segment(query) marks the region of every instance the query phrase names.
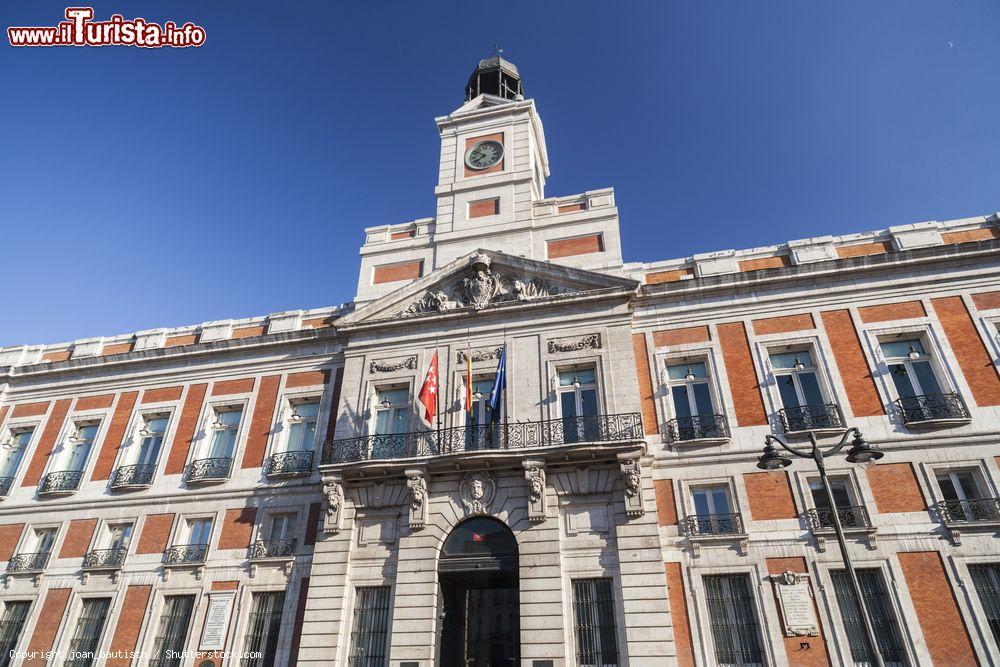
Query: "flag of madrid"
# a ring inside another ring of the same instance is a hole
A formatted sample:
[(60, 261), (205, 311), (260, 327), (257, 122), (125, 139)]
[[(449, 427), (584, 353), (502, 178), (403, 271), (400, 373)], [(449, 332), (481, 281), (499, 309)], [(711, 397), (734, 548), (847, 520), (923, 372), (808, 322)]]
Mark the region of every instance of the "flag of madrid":
[(438, 391), (439, 387), (438, 378), (438, 355), (436, 350), (427, 371), (426, 376), (418, 396), (418, 401), (423, 407), (420, 413), (421, 420), (430, 428), (434, 428), (434, 420), (437, 414)]

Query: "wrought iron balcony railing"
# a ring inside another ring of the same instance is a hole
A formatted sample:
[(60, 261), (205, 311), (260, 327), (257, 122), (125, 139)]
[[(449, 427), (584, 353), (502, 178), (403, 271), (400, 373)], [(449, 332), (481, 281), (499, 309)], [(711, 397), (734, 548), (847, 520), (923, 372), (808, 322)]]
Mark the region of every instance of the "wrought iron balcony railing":
[(440, 455), (463, 452), (516, 450), (585, 443), (620, 442), (644, 439), (641, 418), (637, 412), (624, 414), (589, 416), (503, 424), (446, 428), (442, 430), (366, 436), (328, 441), (324, 444), (321, 462), (325, 464), (370, 460), (381, 460)]
[(956, 393), (948, 393), (946, 394), (930, 394), (898, 398), (894, 403), (905, 424), (915, 424), (945, 420), (966, 420), (971, 418), (962, 398)]
[(725, 514), (691, 515), (684, 517), (682, 526), (685, 534), (689, 537), (696, 537), (730, 535), (741, 535), (745, 533), (744, 527), (740, 513), (725, 513)]
[(725, 439), (729, 437), (728, 429), (724, 416), (720, 414), (712, 415), (699, 415), (672, 419), (667, 422), (671, 440), (675, 442), (681, 442), (708, 439)]
[(146, 487), (150, 485), (154, 476), (156, 468), (156, 464), (131, 464), (117, 467), (112, 476), (110, 483), (111, 489), (121, 489), (141, 487)]
[(981, 499), (961, 500), (948, 500), (937, 503), (936, 507), (943, 524), (950, 525), (963, 523), (994, 522), (1000, 521), (1000, 498), (985, 498)]
[(71, 493), (75, 491), (79, 488), (83, 474), (81, 471), (60, 471), (48, 473), (43, 476), (38, 486), (37, 491), (38, 494)]
[(835, 510), (828, 508), (814, 508), (807, 511), (806, 516), (812, 530), (834, 530), (833, 512), (836, 512), (844, 529), (861, 528), (870, 528), (872, 524), (866, 508), (860, 505), (856, 506), (839, 507)]
[(204, 544), (198, 545), (180, 545), (169, 547), (164, 554), (164, 563), (168, 565), (181, 565), (190, 564), (194, 565), (204, 563), (208, 549), (208, 545)]
[(229, 478), (233, 460), (230, 458), (206, 458), (192, 461), (189, 465), (187, 472), (187, 483), (197, 482), (222, 481)]
[(22, 553), (12, 556), (7, 565), (7, 572), (11, 573), (26, 572), (39, 572), (44, 570), (47, 564), (49, 557), (49, 552), (40, 552), (36, 553)]
[(13, 477), (0, 477), (0, 497), (6, 497), (9, 493), (13, 483), (14, 479)]
[(290, 558), (294, 557), (294, 553), (296, 541), (293, 537), (289, 539), (259, 540), (250, 547), (249, 559), (254, 560), (259, 560), (279, 558)]
[(777, 411), (783, 431), (787, 433), (827, 429), (840, 429), (845, 428), (841, 410), (837, 404), (832, 403), (824, 405), (808, 405), (783, 408)]
[(269, 477), (308, 475), (311, 471), (314, 457), (314, 451), (289, 451), (270, 455), (264, 464), (264, 474)]
[(127, 548), (121, 547), (122, 548), (94, 550), (87, 552), (84, 557), (83, 566), (84, 570), (117, 569), (123, 567), (127, 552)]

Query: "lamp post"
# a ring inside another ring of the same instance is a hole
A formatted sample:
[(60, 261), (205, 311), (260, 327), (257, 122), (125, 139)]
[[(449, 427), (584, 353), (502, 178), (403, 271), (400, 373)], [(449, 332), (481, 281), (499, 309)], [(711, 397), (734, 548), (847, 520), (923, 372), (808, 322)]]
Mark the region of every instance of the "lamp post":
[(885, 454), (881, 450), (868, 444), (856, 427), (851, 427), (844, 434), (840, 441), (825, 452), (821, 449), (813, 431), (807, 432), (812, 446), (808, 452), (792, 447), (781, 435), (766, 435), (765, 440), (765, 448), (758, 460), (757, 467), (764, 470), (779, 470), (791, 464), (792, 459), (782, 454), (773, 444), (778, 443), (784, 450), (800, 458), (811, 458), (816, 463), (831, 512), (834, 528), (844, 563), (865, 629), (867, 641), (871, 649), (874, 662), (877, 667), (885, 667), (880, 653), (870, 615), (862, 594), (858, 579), (848, 552), (842, 525), (826, 472), (824, 457), (836, 454), (844, 448), (853, 433), (854, 437), (846, 457), (850, 463), (873, 464)]

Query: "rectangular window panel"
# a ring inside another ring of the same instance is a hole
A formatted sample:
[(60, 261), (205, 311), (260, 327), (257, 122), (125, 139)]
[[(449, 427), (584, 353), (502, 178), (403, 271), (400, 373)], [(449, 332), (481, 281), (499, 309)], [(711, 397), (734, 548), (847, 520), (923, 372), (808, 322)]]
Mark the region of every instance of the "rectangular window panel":
[(348, 661), (349, 667), (387, 667), (387, 638), (390, 603), (390, 587), (386, 586), (357, 588), (351, 639), (351, 649)]
[(275, 664), (284, 600), (284, 592), (269, 592), (265, 593), (254, 593), (252, 607), (248, 620), (244, 646), (246, 657), (242, 658), (241, 667), (268, 667)]
[(970, 565), (969, 569), (975, 589), (985, 613), (991, 631), (996, 642), (1000, 646), (1000, 564), (992, 563), (990, 564)]
[(577, 664), (581, 667), (615, 667), (619, 665), (618, 656), (616, 619), (612, 583), (610, 578), (596, 578), (573, 580), (573, 599), (575, 623), (575, 632), (577, 640)]
[(704, 581), (710, 617), (710, 625), (714, 641), (717, 664), (726, 665), (763, 665), (763, 654), (760, 641), (759, 629), (747, 574), (705, 576)]
[[(906, 657), (902, 647), (899, 628), (880, 573), (877, 569), (861, 569), (856, 571), (865, 605), (868, 611), (881, 654), (887, 667), (899, 667), (906, 664)], [(836, 570), (831, 573), (838, 605), (847, 635), (853, 664), (858, 667), (868, 667), (875, 664), (867, 640), (863, 621), (846, 571)]]
[(27, 601), (14, 601), (3, 604), (3, 613), (0, 617), (0, 667), (9, 667), (12, 663), (11, 651), (16, 649), (20, 641), (31, 603)]
[(150, 667), (180, 667), (182, 663), (181, 652), (185, 649), (195, 599), (193, 595), (167, 597), (160, 618), (154, 642)]
[(101, 636), (103, 632), (110, 604), (110, 598), (93, 598), (84, 600), (81, 612), (69, 648), (69, 656), (65, 663), (66, 667), (89, 667), (96, 662), (96, 653)]

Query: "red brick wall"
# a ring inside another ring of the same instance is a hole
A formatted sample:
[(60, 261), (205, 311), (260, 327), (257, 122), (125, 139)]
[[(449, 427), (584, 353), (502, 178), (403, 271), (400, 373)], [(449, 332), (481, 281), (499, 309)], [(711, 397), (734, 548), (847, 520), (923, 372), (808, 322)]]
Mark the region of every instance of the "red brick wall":
[(981, 406), (991, 406), (1000, 405), (1000, 377), (989, 353), (983, 343), (976, 326), (969, 313), (964, 302), (959, 296), (932, 299), (932, 304), (977, 404)]
[(166, 550), (175, 515), (171, 514), (158, 514), (145, 516), (136, 550), (136, 554), (146, 554), (161, 553)]
[(667, 330), (655, 331), (653, 334), (654, 347), (667, 347), (678, 345), (709, 341), (711, 339), (709, 326), (696, 326)]
[(71, 350), (60, 350), (43, 354), (42, 361), (53, 362), (64, 361), (69, 359), (71, 355)]
[(234, 580), (229, 580), (227, 581), (216, 581), (212, 582), (211, 589), (213, 591), (233, 591), (238, 590), (239, 582)]
[(879, 512), (884, 513), (907, 512), (916, 512), (925, 510), (926, 504), (919, 487), (912, 465), (906, 461), (902, 463), (883, 463), (876, 466), (867, 472), (869, 483)]
[(242, 461), (242, 469), (262, 467), (262, 465), (273, 421), (277, 399), (278, 389), (281, 377), (276, 375), (262, 377), (259, 388)]
[(0, 407), (0, 424), (4, 423), (3, 422), (11, 406), (5, 405)]
[(63, 427), (72, 399), (59, 399), (55, 404), (47, 420), (40, 439), (21, 484), (22, 487), (29, 487), (37, 485), (44, 470), (49, 456)]
[(207, 384), (198, 384), (189, 386), (167, 461), (165, 469), (165, 474), (182, 474), (187, 458), (189, 449), (196, 431), (203, 401), (207, 390)]
[(926, 313), (920, 300), (887, 304), (883, 304), (858, 308), (862, 322), (869, 323), (926, 317)]
[(64, 540), (59, 553), (59, 558), (83, 558), (89, 548), (97, 523), (97, 519), (79, 519), (70, 521)]
[(320, 328), (324, 328), (332, 326), (334, 318), (331, 316), (326, 316), (324, 317), (320, 317), (308, 319), (304, 319), (302, 323), (302, 327)]
[(333, 438), (335, 431), (343, 380), (343, 368), (341, 367), (336, 369), (332, 393), (329, 416), (327, 425), (326, 440), (329, 440)]
[(673, 483), (671, 479), (654, 479), (653, 484), (658, 517), (659, 526), (670, 526), (677, 525), (678, 521), (677, 511), (673, 488)]
[(224, 518), (218, 548), (222, 550), (231, 549), (245, 549), (250, 546), (252, 533), (256, 514), (256, 508), (237, 508), (226, 510)]
[(168, 337), (164, 343), (164, 347), (171, 347), (197, 344), (199, 335), (196, 332), (191, 334), (187, 334)]
[(130, 340), (126, 342), (104, 345), (101, 354), (104, 355), (121, 354), (131, 352), (133, 344)]
[(686, 601), (686, 597), (681, 564), (674, 562), (664, 563), (665, 568), (676, 655), (676, 664), (680, 667), (694, 667), (695, 663), (692, 635)]
[(423, 263), (421, 259), (409, 262), (378, 266), (374, 267), (373, 284), (381, 284), (393, 282), (418, 279), (422, 274)]
[(814, 329), (815, 325), (811, 314), (807, 313), (775, 317), (756, 320), (752, 322), (756, 334), (761, 335), (789, 332)]
[[(494, 165), (484, 170), (478, 170), (470, 169), (466, 164), (464, 167), (464, 173), (465, 177), (469, 177), (499, 172), (503, 170), (506, 158), (506, 154), (503, 158)], [(465, 152), (466, 152), (476, 143), (489, 140), (496, 141), (504, 146), (504, 140), (503, 133), (495, 133), (493, 134), (480, 136), (466, 139), (465, 146)], [(463, 166), (464, 164), (464, 152), (463, 154)]]
[(293, 632), (290, 650), (289, 651), (289, 667), (295, 667), (297, 664), (297, 658), (301, 641), (302, 629), (308, 596), (310, 577), (303, 577), (301, 580), (295, 615), (293, 625)]
[(766, 425), (767, 421), (763, 402), (744, 325), (740, 321), (717, 325), (717, 331), (729, 382), (729, 388), (732, 396), (733, 406), (739, 426)]
[(952, 667), (975, 666), (979, 664), (972, 646), (968, 631), (962, 617), (952, 588), (948, 580), (940, 554), (935, 551), (921, 552), (904, 552), (897, 554), (928, 649), (934, 663)]
[[(815, 589), (813, 589), (813, 603), (814, 611), (820, 631), (818, 637), (783, 637), (786, 654), (790, 664), (799, 667), (818, 667), (832, 664), (829, 655), (824, 632), (815, 599)], [(807, 569), (805, 559), (800, 557), (788, 557), (786, 558), (770, 558), (766, 559), (769, 574), (778, 575), (788, 571), (807, 575)], [(780, 610), (777, 593), (774, 589), (773, 594), (775, 607)], [(810, 648), (804, 649), (800, 647), (804, 641)]]
[(127, 428), (138, 393), (134, 391), (124, 393), (120, 395), (109, 426), (103, 440), (99, 446), (97, 458), (90, 480), (108, 480), (115, 462)]
[(304, 537), (304, 545), (314, 545), (316, 542), (321, 509), (321, 503), (310, 503)]
[(142, 395), (141, 402), (143, 404), (175, 401), (179, 400), (182, 394), (183, 387), (178, 386), (166, 387), (145, 390)]
[(547, 258), (552, 259), (600, 252), (604, 249), (600, 233), (591, 235), (573, 238), (551, 240), (547, 241)]
[(230, 335), (230, 339), (238, 339), (257, 336), (264, 335), (266, 331), (266, 325), (262, 324), (254, 325), (234, 329)]
[(847, 393), (852, 410), (856, 417), (876, 416), (884, 414), (884, 409), (872, 375), (862, 350), (860, 340), (848, 310), (825, 311), (821, 315), (841, 379)]
[(37, 402), (18, 405), (14, 407), (12, 414), (14, 418), (43, 415), (48, 410), (49, 402), (47, 401), (40, 401), (42, 402)]
[(562, 205), (558, 207), (558, 213), (561, 214), (573, 212), (583, 211), (587, 210), (587, 205), (584, 203), (577, 203), (575, 204), (568, 204)]
[(977, 308), (981, 310), (987, 310), (1000, 308), (1000, 291), (992, 291), (972, 295), (972, 298)]
[(93, 410), (111, 407), (115, 397), (114, 393), (101, 395), (82, 397), (78, 398), (74, 409), (78, 411)]
[[(152, 588), (152, 585), (131, 585), (127, 588), (121, 610), (117, 617), (113, 638), (110, 647), (112, 655), (119, 652), (126, 654), (136, 649), (139, 634), (141, 629)], [(113, 657), (106, 659), (105, 667), (130, 667), (132, 660), (124, 657)]]
[(797, 517), (788, 475), (785, 471), (767, 471), (754, 473), (744, 473), (743, 477), (752, 519), (759, 520), (788, 519)]
[(745, 272), (765, 269), (786, 267), (790, 265), (789, 257), (785, 256), (768, 257), (743, 260), (738, 262), (739, 272)]
[(399, 240), (413, 238), (415, 237), (415, 230), (406, 230), (404, 231), (394, 232), (390, 234), (390, 240)]
[(655, 407), (653, 387), (650, 372), (645, 335), (638, 333), (632, 335), (639, 392), (641, 403), (642, 418), (645, 435), (654, 435), (659, 433), (658, 420)]
[(645, 277), (646, 284), (652, 285), (681, 280), (693, 275), (693, 269), (688, 268), (677, 269), (647, 273)]
[(46, 593), (32, 636), (27, 648), (29, 655), (21, 664), (26, 665), (44, 665), (48, 662), (41, 654), (51, 650), (65, 610), (71, 590), (70, 588), (50, 588)]
[(19, 540), (24, 527), (23, 523), (7, 524), (0, 525), (0, 561), (6, 561), (10, 559), (13, 554)]
[(211, 392), (212, 396), (226, 395), (248, 393), (252, 391), (254, 386), (254, 378), (243, 378), (234, 380), (218, 381), (214, 383)]
[(289, 374), (286, 378), (285, 389), (290, 389), (302, 387), (324, 385), (329, 381), (330, 374), (330, 370), (315, 370)]
[(982, 240), (989, 240), (998, 238), (998, 230), (990, 227), (976, 229), (942, 233), (941, 237), (944, 244), (952, 244), (963, 243)]
[(468, 218), (471, 219), (499, 214), (500, 210), (500, 202), (498, 198), (487, 199), (469, 202), (468, 207)]
[(837, 253), (840, 258), (848, 258), (852, 257), (885, 254), (891, 251), (891, 243), (887, 242), (875, 242), (869, 243), (837, 247)]

